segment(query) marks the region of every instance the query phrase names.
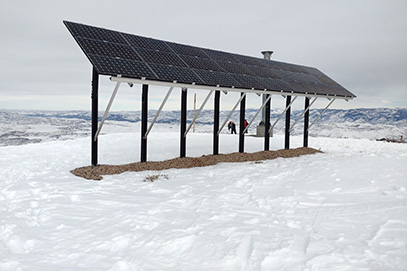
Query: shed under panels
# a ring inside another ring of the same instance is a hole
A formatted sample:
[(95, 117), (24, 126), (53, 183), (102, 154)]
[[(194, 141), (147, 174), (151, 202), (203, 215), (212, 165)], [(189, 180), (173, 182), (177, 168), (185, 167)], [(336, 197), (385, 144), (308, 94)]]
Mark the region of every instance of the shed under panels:
[[(229, 92), (241, 92), (241, 97), (235, 107), (240, 103), (240, 118), (239, 151), (244, 152), (244, 126), (245, 96), (249, 93), (263, 94), (267, 97), (277, 94), (285, 96), (287, 105), (281, 116), (286, 113), (286, 142), (285, 147), (289, 149), (290, 113), (290, 107), (298, 96), (305, 96), (304, 119), (304, 145), (307, 145), (310, 99), (325, 98), (330, 100), (328, 106), (336, 99), (350, 100), (357, 97), (323, 73), (315, 68), (202, 48), (149, 38), (82, 24), (64, 21), (64, 23), (93, 66), (92, 93), (92, 165), (97, 165), (97, 139), (101, 126), (98, 130), (98, 81), (99, 75), (110, 76), (111, 81), (116, 82), (116, 86), (102, 121), (102, 125), (108, 111), (121, 83), (136, 84), (142, 84), (142, 109), (141, 162), (146, 161), (147, 147), (147, 137), (153, 123), (147, 129), (148, 95), (148, 85), (157, 85), (170, 87), (158, 113), (175, 86), (181, 89), (181, 123), (180, 156), (184, 157), (186, 152), (185, 148), (187, 131), (186, 124), (186, 101), (187, 89), (204, 89), (210, 91), (205, 101), (215, 92), (214, 141), (214, 154), (218, 153), (220, 91)], [(270, 117), (270, 98), (265, 98), (260, 111), (264, 106), (266, 119)], [(268, 143), (271, 124), (265, 121), (265, 150), (268, 150)]]

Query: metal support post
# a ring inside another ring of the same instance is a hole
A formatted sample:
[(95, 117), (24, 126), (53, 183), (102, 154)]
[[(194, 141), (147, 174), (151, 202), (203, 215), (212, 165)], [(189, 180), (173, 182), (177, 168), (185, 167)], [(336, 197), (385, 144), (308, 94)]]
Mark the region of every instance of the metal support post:
[(148, 85), (147, 85), (142, 84), (142, 104), (141, 129), (141, 162), (146, 162), (147, 160), (147, 138), (143, 136), (145, 135), (147, 131), (148, 111)]
[(91, 139), (91, 163), (92, 167), (97, 166), (98, 162), (98, 142), (97, 138), (95, 138), (97, 132), (98, 126), (98, 93), (99, 79), (99, 75), (95, 68), (93, 66), (92, 77), (92, 84), (91, 99), (92, 109), (91, 116), (92, 120)]
[[(308, 135), (309, 117), (309, 110), (310, 106), (309, 101), (310, 99), (307, 97), (305, 97), (305, 103), (304, 108), (306, 108), (306, 111), (304, 117), (304, 126), (303, 143), (303, 147), (308, 147)], [(316, 100), (316, 97), (311, 104)]]
[(181, 114), (180, 133), (180, 157), (185, 157), (186, 155), (186, 129), (187, 109), (187, 88), (182, 88), (181, 93)]
[(240, 103), (240, 115), (239, 134), (239, 152), (242, 153), (244, 152), (244, 127), (245, 115), (246, 97), (244, 92), (241, 92), (241, 96), (244, 96)]
[(291, 105), (290, 107), (291, 101), (291, 96), (287, 96), (286, 99), (286, 108), (289, 108), (286, 110), (285, 125), (285, 149), (289, 149), (290, 147), (290, 121)]
[(267, 151), (269, 150), (270, 135), (269, 134), (270, 124), (270, 120), (271, 100), (270, 102), (271, 95), (268, 94), (267, 100), (264, 111), (265, 115), (264, 119), (265, 129), (264, 150)]
[(214, 102), (214, 121), (213, 140), (213, 154), (215, 155), (219, 154), (219, 137), (218, 133), (219, 127), (219, 121), (220, 101), (220, 91), (215, 91)]

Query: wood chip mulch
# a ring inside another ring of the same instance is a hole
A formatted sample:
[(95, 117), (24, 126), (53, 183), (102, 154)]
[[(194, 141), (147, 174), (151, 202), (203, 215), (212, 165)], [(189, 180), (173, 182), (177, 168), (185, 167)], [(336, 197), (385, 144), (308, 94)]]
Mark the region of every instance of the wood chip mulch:
[(71, 171), (71, 173), (79, 177), (92, 180), (102, 180), (102, 175), (111, 175), (131, 171), (162, 170), (174, 168), (187, 168), (208, 166), (226, 162), (243, 162), (254, 161), (269, 160), (281, 157), (286, 158), (296, 157), (309, 154), (322, 153), (321, 151), (310, 148), (302, 147), (295, 149), (285, 149), (274, 151), (262, 151), (254, 153), (236, 153), (213, 155), (204, 155), (201, 157), (192, 157), (178, 158), (162, 161), (151, 161), (143, 163), (139, 162), (121, 165), (99, 165), (95, 167), (88, 166), (77, 168)]

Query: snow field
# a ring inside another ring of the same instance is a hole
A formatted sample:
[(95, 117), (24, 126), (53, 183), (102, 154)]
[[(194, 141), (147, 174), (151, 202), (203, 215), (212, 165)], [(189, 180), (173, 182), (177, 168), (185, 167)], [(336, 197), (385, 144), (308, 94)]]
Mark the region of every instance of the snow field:
[[(69, 174), (70, 169), (89, 164), (89, 138), (67, 141), (5, 147), (0, 147), (0, 270), (407, 270), (407, 145), (352, 139), (310, 138), (310, 146), (326, 152), (322, 154), (257, 162), (237, 163), (225, 163), (204, 168), (176, 169), (153, 172), (131, 172), (105, 177), (101, 182), (84, 180)], [(99, 162), (106, 164), (122, 164), (139, 160), (139, 133), (101, 135)], [(148, 144), (148, 160), (161, 160), (177, 157), (179, 153), (179, 132), (166, 129), (150, 133)], [(212, 153), (212, 134), (191, 134), (187, 142), (187, 156), (199, 156)], [(220, 153), (235, 152), (238, 148), (238, 136), (221, 134)], [(251, 152), (263, 150), (263, 138), (246, 137), (246, 151)], [(271, 149), (283, 148), (284, 136), (276, 135), (271, 141)], [(291, 147), (301, 147), (302, 137), (292, 137)], [(160, 175), (156, 182), (144, 182), (147, 176)]]

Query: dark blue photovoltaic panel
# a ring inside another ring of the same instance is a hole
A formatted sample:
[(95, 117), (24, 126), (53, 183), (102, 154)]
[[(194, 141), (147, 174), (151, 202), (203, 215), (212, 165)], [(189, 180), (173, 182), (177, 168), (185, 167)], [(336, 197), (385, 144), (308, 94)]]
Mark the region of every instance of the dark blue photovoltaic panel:
[(190, 68), (207, 70), (216, 71), (223, 71), (223, 69), (213, 60), (206, 58), (200, 58), (191, 56), (181, 55), (180, 56), (180, 57)]
[(233, 54), (228, 53), (220, 51), (218, 51), (207, 49), (202, 49), (209, 57), (215, 60), (225, 61), (228, 62), (235, 63), (239, 63), (237, 59), (235, 58)]
[(157, 80), (157, 78), (151, 70), (145, 63), (138, 61), (132, 61), (120, 59), (115, 59), (113, 62), (111, 58), (95, 55), (90, 54), (88, 56), (92, 64), (96, 67), (98, 67), (98, 72), (103, 75), (113, 75), (111, 74), (121, 75), (124, 77), (136, 78), (140, 78), (144, 77), (153, 80)]
[(248, 89), (252, 89), (254, 85), (255, 87), (256, 85), (256, 89), (262, 90), (267, 89), (267, 84), (257, 76), (246, 75), (238, 74), (231, 74), (231, 75), (239, 84), (242, 88)]
[(241, 87), (237, 81), (232, 78), (229, 74), (222, 72), (213, 72), (205, 70), (201, 70), (193, 69), (195, 73), (197, 73), (200, 78), (205, 82), (205, 85), (213, 86), (232, 87)]
[(166, 65), (170, 65), (182, 67), (187, 67), (185, 63), (175, 54), (166, 52), (162, 52), (145, 49), (139, 48), (135, 48), (135, 49), (139, 55), (145, 62), (149, 63), (153, 63)]
[(128, 44), (134, 47), (147, 49), (155, 51), (166, 52), (172, 53), (172, 50), (167, 46), (166, 42), (159, 40), (132, 35), (128, 34), (122, 34), (124, 38), (128, 41)]
[(118, 58), (125, 59), (141, 61), (141, 59), (134, 51), (131, 47), (127, 45), (107, 43), (102, 41), (86, 39), (84, 38), (77, 38), (78, 43), (83, 49), (83, 50), (88, 52), (88, 54), (93, 54), (108, 57)]
[(283, 80), (279, 79), (275, 79), (265, 78), (263, 76), (262, 81), (263, 81), (267, 84), (268, 88), (266, 89), (277, 91), (283, 91), (288, 92), (295, 91), (294, 87), (289, 83)]
[(236, 88), (279, 91), (287, 92), (355, 97), (356, 96), (315, 68), (252, 57), (196, 47), (139, 36), (71, 22), (64, 21), (64, 23), (96, 70), (102, 75), (119, 76), (140, 79), (145, 78), (149, 80), (190, 84), (210, 86), (232, 87)]
[(280, 78), (274, 71), (273, 73), (273, 69), (269, 68), (262, 67), (250, 65), (246, 65), (246, 67), (250, 70), (256, 75), (260, 77), (277, 78), (277, 79)]
[(245, 65), (238, 63), (233, 63), (221, 61), (216, 61), (216, 62), (225, 72), (232, 73), (241, 74), (254, 75)]
[(155, 73), (157, 74), (158, 78), (160, 81), (164, 81), (171, 82), (176, 81), (179, 83), (186, 83), (190, 84), (195, 83), (201, 85), (205, 84), (204, 83), (191, 69), (182, 67), (171, 66), (155, 64), (150, 64), (150, 66)]
[(249, 65), (266, 68), (270, 67), (270, 63), (269, 60), (264, 60), (266, 59), (252, 57), (239, 55), (234, 55), (234, 58), (241, 63), (248, 65)]
[(209, 58), (209, 56), (203, 52), (203, 50), (199, 48), (185, 45), (175, 43), (171, 43), (167, 42), (167, 44), (176, 54), (188, 56), (203, 58)]
[(70, 23), (68, 28), (73, 36), (76, 38), (79, 37), (96, 40), (114, 43), (124, 44), (128, 44), (127, 43), (119, 32), (109, 30), (90, 26), (72, 23)]

